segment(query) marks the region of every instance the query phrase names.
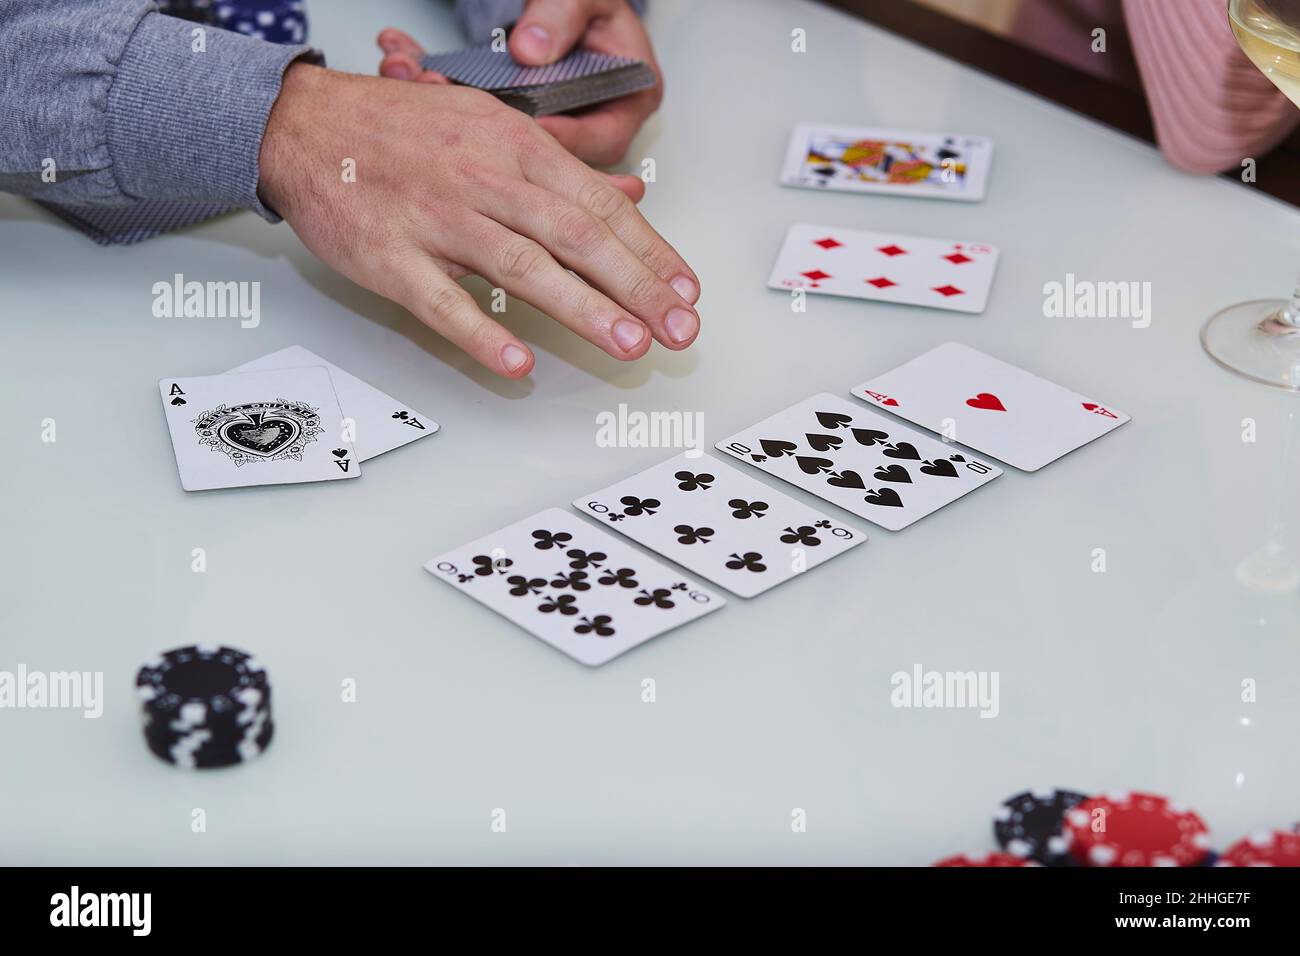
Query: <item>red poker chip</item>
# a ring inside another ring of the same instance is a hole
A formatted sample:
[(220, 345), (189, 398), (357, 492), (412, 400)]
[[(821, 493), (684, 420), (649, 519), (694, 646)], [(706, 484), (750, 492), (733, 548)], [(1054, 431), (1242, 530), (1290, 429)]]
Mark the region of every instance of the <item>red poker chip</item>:
[(1006, 853), (994, 852), (975, 852), (955, 855), (934, 863), (933, 867), (1010, 867), (1041, 866), (1035, 861), (1029, 860)]
[(1236, 842), (1225, 851), (1215, 865), (1221, 866), (1250, 867), (1300, 867), (1300, 834), (1283, 831), (1265, 831), (1253, 834)]
[(1202, 862), (1209, 849), (1208, 829), (1197, 813), (1175, 805), (1161, 795), (1135, 792), (1122, 792), (1105, 795), (1082, 802), (1065, 813), (1065, 826), (1071, 837), (1070, 851), (1080, 863), (1101, 867), (1194, 866)]

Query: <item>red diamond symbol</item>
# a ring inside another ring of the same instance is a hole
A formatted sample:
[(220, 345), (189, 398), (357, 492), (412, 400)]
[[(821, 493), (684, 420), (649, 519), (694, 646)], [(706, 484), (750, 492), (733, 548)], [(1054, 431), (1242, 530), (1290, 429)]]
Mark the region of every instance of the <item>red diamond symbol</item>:
[(868, 283), (879, 289), (887, 288), (896, 285), (897, 283), (885, 277), (879, 277), (865, 280)]
[(827, 237), (814, 241), (814, 244), (822, 248), (827, 250), (841, 246), (842, 243), (831, 237)]
[(881, 247), (877, 250), (890, 257), (903, 254), (906, 254), (906, 250), (894, 244)]
[(815, 269), (813, 270), (804, 272), (800, 274), (814, 282), (829, 278), (832, 276), (819, 269)]
[(942, 257), (955, 265), (959, 265), (974, 260), (960, 252), (956, 252)]
[(946, 297), (949, 297), (955, 295), (964, 294), (964, 291), (950, 284), (933, 288), (934, 291)]

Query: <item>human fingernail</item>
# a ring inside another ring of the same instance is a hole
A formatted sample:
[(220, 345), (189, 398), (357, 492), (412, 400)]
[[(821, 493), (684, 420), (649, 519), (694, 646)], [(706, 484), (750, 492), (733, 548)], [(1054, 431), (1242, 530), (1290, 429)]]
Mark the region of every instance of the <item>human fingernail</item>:
[(669, 336), (675, 343), (685, 342), (689, 339), (698, 331), (699, 325), (698, 319), (689, 311), (682, 309), (673, 309), (668, 314), (665, 321), (665, 326)]
[(503, 364), (508, 371), (513, 372), (524, 366), (528, 360), (528, 353), (521, 348), (513, 344), (509, 344), (504, 347), (501, 352), (501, 357)]
[(680, 297), (693, 305), (698, 299), (698, 290), (695, 282), (686, 276), (680, 275), (671, 280), (670, 284)]
[(398, 62), (389, 66), (388, 71), (389, 77), (401, 80), (409, 80), (412, 76), (411, 69), (404, 63)]
[(548, 31), (538, 25), (530, 25), (522, 31), (523, 42), (527, 49), (523, 52), (530, 53), (535, 57), (544, 58), (549, 55), (551, 48), (551, 37)]
[(612, 328), (613, 337), (620, 347), (626, 351), (631, 351), (641, 344), (645, 334), (644, 327), (638, 323), (623, 319), (619, 319)]

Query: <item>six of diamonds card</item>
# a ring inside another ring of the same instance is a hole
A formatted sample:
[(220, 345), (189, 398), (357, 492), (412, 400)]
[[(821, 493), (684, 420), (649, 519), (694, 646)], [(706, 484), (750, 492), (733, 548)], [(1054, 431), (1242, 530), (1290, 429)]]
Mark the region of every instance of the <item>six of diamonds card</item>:
[(952, 342), (939, 346), (893, 370), (873, 378), (851, 390), (854, 395), (889, 412), (1026, 471), (1034, 471), (1131, 420), (1128, 415), (970, 347)]
[(835, 395), (818, 394), (716, 444), (720, 450), (798, 486), (819, 497), (890, 530), (900, 530), (1003, 474), (1001, 469), (955, 451), (943, 443)]
[(934, 239), (809, 224), (791, 225), (768, 282), (770, 288), (789, 290), (800, 289), (815, 293), (978, 313), (985, 309), (998, 257), (997, 248), (983, 244)]
[(783, 184), (804, 187), (970, 201), (983, 200), (994, 147), (989, 139), (965, 134), (929, 133), (822, 125), (806, 123), (796, 126), (789, 142), (780, 179)]
[(360, 469), (355, 450), (343, 432), (343, 416), (328, 372), (322, 367), (160, 380), (160, 392), (183, 489), (187, 491), (358, 478)]
[(682, 454), (616, 484), (574, 500), (574, 508), (607, 522), (610, 527), (743, 598), (754, 596), (864, 542), (867, 536), (731, 467), (716, 467), (706, 458), (691, 459)]
[(726, 599), (686, 579), (662, 563), (640, 553), (602, 529), (566, 510), (552, 508), (428, 561), (424, 568), (559, 650), (588, 666), (600, 665), (639, 644), (723, 606)]

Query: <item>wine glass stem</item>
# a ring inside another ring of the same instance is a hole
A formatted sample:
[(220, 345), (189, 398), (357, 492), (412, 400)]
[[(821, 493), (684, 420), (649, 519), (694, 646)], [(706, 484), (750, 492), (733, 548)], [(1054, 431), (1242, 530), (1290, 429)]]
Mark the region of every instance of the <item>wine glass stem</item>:
[(1278, 314), (1278, 321), (1300, 329), (1300, 280), (1298, 280), (1296, 287), (1289, 302)]

